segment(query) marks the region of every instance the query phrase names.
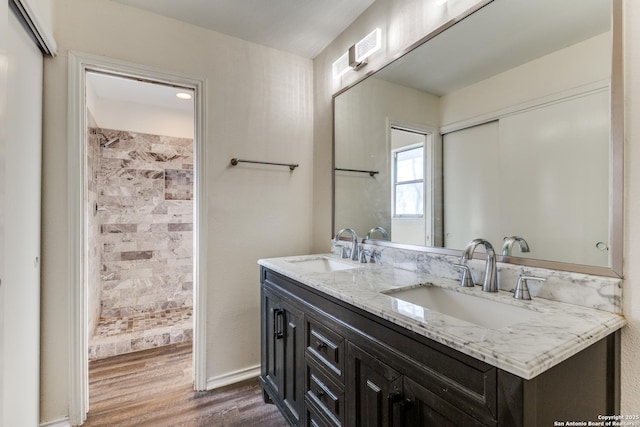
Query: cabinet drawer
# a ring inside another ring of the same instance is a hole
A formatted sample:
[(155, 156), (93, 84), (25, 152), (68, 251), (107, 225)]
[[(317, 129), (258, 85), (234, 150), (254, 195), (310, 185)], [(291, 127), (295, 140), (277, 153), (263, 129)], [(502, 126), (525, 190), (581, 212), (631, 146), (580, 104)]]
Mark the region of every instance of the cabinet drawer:
[(344, 388), (337, 384), (326, 375), (321, 368), (319, 368), (313, 360), (307, 360), (307, 375), (306, 382), (307, 386), (306, 399), (314, 403), (317, 408), (329, 419), (333, 421), (336, 425), (343, 425), (345, 413), (344, 402)]
[(321, 364), (328, 368), (329, 371), (337, 377), (340, 382), (343, 382), (344, 360), (344, 338), (332, 330), (316, 321), (308, 316), (306, 324), (306, 353)]
[(329, 418), (325, 415), (323, 410), (319, 409), (317, 405), (311, 400), (308, 397), (305, 401), (306, 413), (306, 427), (340, 427), (340, 425), (335, 419)]

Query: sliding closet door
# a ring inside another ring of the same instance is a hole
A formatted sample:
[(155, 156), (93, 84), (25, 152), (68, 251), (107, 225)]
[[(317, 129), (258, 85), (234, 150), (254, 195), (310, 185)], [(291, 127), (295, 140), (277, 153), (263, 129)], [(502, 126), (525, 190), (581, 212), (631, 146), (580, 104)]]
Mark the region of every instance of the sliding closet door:
[(4, 148), (5, 172), (1, 179), (4, 189), (4, 246), (5, 266), (2, 281), (4, 305), (2, 312), (4, 329), (3, 404), (0, 412), (3, 426), (37, 426), (39, 422), (39, 343), (40, 321), (40, 235), (41, 189), (42, 98), (43, 55), (10, 10), (8, 18), (6, 104), (6, 131)]
[(499, 122), (495, 121), (449, 133), (443, 136), (443, 187), (444, 209), (444, 247), (462, 249), (474, 238), (483, 238), (489, 240), (495, 246), (500, 245), (502, 241), (499, 218), (501, 197), (500, 190), (499, 149)]

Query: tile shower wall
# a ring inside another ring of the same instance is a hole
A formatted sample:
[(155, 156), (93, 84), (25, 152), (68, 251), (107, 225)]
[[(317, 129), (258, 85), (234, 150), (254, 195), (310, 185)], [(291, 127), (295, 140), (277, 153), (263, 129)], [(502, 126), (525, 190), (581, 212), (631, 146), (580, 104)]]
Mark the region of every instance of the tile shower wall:
[(88, 247), (87, 270), (88, 278), (87, 282), (88, 314), (88, 326), (89, 336), (93, 335), (99, 322), (101, 311), (101, 258), (100, 225), (98, 213), (96, 209), (98, 201), (98, 183), (100, 168), (100, 148), (101, 136), (96, 132), (94, 118), (89, 111), (88, 121), (91, 126), (87, 135), (87, 168), (86, 172), (87, 182), (85, 201), (85, 209), (87, 221), (87, 243)]
[(100, 224), (101, 264), (101, 315), (103, 319), (128, 316), (144, 313), (192, 306), (193, 226), (193, 139), (187, 139), (105, 129), (93, 129), (110, 139), (119, 138), (115, 143), (101, 149), (98, 204)]

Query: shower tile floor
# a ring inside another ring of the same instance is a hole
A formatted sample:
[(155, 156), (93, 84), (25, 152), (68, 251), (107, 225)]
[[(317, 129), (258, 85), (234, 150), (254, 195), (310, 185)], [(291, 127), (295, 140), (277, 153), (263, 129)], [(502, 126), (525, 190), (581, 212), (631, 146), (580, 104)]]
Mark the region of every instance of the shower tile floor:
[(161, 346), (192, 341), (193, 329), (193, 307), (184, 307), (111, 318), (100, 318), (95, 334), (89, 341), (89, 360), (102, 359), (118, 355)]

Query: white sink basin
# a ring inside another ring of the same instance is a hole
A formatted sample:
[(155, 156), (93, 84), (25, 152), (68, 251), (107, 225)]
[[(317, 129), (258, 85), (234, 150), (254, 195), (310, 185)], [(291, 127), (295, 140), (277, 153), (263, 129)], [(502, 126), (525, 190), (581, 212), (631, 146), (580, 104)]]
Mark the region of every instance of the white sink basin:
[[(463, 293), (432, 286), (420, 286), (384, 292), (388, 296), (431, 310), (468, 322), (491, 329), (498, 329), (520, 323), (525, 323), (536, 319), (543, 314), (533, 310)], [(397, 306), (399, 311), (404, 311), (416, 315), (415, 308), (401, 304)]]
[(329, 272), (352, 269), (359, 268), (359, 267), (349, 263), (326, 257), (307, 259), (293, 260), (288, 260), (287, 262), (294, 264), (298, 267), (300, 267), (309, 272), (314, 272), (318, 273)]

